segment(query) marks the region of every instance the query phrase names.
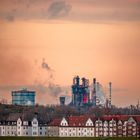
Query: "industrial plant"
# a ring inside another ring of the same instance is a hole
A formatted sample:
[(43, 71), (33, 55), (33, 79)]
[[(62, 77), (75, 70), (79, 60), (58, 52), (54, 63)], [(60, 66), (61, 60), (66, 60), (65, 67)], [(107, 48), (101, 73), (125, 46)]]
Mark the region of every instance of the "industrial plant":
[(69, 104), (75, 106), (75, 107), (90, 106), (95, 106), (93, 107), (100, 106), (109, 107), (113, 106), (111, 104), (112, 84), (110, 81), (109, 86), (109, 99), (107, 99), (100, 83), (96, 81), (96, 78), (93, 78), (93, 82), (90, 86), (89, 81), (89, 80), (83, 77), (83, 78), (78, 77), (80, 76), (75, 76), (73, 79), (73, 83), (71, 87), (72, 89), (72, 102)]
[(11, 94), (12, 96), (12, 104), (15, 105), (35, 105), (35, 91), (30, 91), (26, 89), (21, 89), (23, 90), (14, 91), (13, 90)]
[[(71, 86), (71, 93), (72, 93), (71, 97), (71, 101), (67, 105), (77, 107), (84, 107), (91, 106), (95, 107), (97, 106), (111, 108), (112, 104), (111, 99), (112, 101), (111, 95), (112, 97), (112, 84), (113, 83), (109, 82), (108, 91), (108, 97), (107, 99), (102, 86), (99, 82), (97, 82), (96, 78), (93, 78), (93, 82), (90, 84), (88, 79), (87, 79), (84, 77), (80, 78), (79, 76), (75, 76), (73, 79), (73, 82)], [(15, 105), (35, 105), (35, 91), (30, 91), (26, 89), (21, 89), (23, 90), (13, 91), (12, 92), (12, 104)], [(64, 94), (63, 96), (60, 96), (59, 99), (60, 105), (62, 106), (66, 105), (66, 97), (67, 98)]]

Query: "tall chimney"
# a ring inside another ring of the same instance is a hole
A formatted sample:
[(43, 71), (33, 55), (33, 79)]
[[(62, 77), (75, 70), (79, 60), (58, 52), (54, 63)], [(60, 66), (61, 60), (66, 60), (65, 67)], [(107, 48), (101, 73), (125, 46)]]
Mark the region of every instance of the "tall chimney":
[(112, 103), (112, 84), (113, 83), (109, 82), (109, 105), (111, 109)]
[(96, 106), (96, 78), (94, 78), (93, 81), (93, 96), (92, 94), (93, 102), (94, 106)]

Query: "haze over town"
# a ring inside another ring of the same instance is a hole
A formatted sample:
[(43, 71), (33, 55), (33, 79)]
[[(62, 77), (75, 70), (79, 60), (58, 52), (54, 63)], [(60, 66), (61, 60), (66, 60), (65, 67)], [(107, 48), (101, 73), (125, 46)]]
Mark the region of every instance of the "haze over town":
[(102, 84), (108, 97), (108, 82), (112, 82), (113, 87), (112, 96), (112, 103), (118, 106), (126, 106), (132, 104), (136, 105), (140, 95), (139, 81), (140, 79), (140, 62), (139, 64), (140, 56), (140, 0), (85, 0), (40, 0), (5, 0), (0, 2), (0, 99), (4, 98), (11, 102), (11, 90), (16, 90), (26, 87), (32, 90), (35, 90), (37, 95), (37, 103), (42, 104), (51, 104), (58, 103), (57, 99), (61, 95), (71, 96), (71, 91), (70, 87), (72, 83), (72, 80), (75, 75), (85, 76), (92, 82), (93, 77), (96, 77), (98, 81)]

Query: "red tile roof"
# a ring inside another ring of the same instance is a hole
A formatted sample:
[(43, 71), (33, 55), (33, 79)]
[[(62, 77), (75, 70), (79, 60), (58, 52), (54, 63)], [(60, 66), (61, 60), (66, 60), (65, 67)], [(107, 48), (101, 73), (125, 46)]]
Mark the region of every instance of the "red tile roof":
[(67, 119), (68, 121), (69, 126), (85, 126), (85, 124), (89, 117), (85, 116), (72, 116)]
[(124, 121), (128, 120), (131, 116), (132, 117), (137, 121), (140, 121), (140, 115), (106, 115), (102, 117), (101, 120), (105, 120), (109, 121), (113, 119), (117, 121), (119, 120)]
[[(86, 123), (89, 118), (94, 122), (97, 120), (99, 119), (97, 117), (96, 119), (95, 116), (69, 116), (71, 117), (67, 117), (66, 119), (68, 122), (68, 126), (79, 126), (77, 127), (81, 126), (81, 127), (86, 125)], [(109, 121), (113, 119), (116, 121), (120, 121), (118, 120), (124, 121), (128, 120), (131, 116), (132, 117), (138, 122), (140, 122), (140, 115), (106, 115), (102, 117), (100, 118), (99, 118), (100, 120), (104, 121), (106, 121), (104, 120)], [(53, 126), (60, 126), (60, 124), (62, 120), (63, 119), (55, 119), (48, 125)]]
[(62, 119), (52, 119), (54, 120), (50, 122), (49, 125), (50, 126), (59, 126), (61, 122)]

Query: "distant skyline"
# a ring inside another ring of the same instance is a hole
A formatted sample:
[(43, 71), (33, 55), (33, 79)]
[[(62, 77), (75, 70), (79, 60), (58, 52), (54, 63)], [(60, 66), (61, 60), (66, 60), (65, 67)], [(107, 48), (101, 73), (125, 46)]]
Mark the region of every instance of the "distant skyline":
[(32, 90), (36, 90), (37, 94), (36, 101), (40, 104), (58, 103), (58, 97), (61, 95), (71, 95), (70, 87), (74, 76), (77, 75), (89, 78), (90, 84), (95, 76), (105, 89), (108, 97), (109, 91), (107, 91), (109, 82), (111, 81), (113, 88), (112, 103), (118, 106), (126, 106), (132, 104), (136, 105), (140, 96), (140, 17), (140, 0), (11, 0), (1, 0), (0, 3), (0, 99), (5, 98), (9, 101), (11, 100), (11, 90), (20, 89), (26, 87)]

